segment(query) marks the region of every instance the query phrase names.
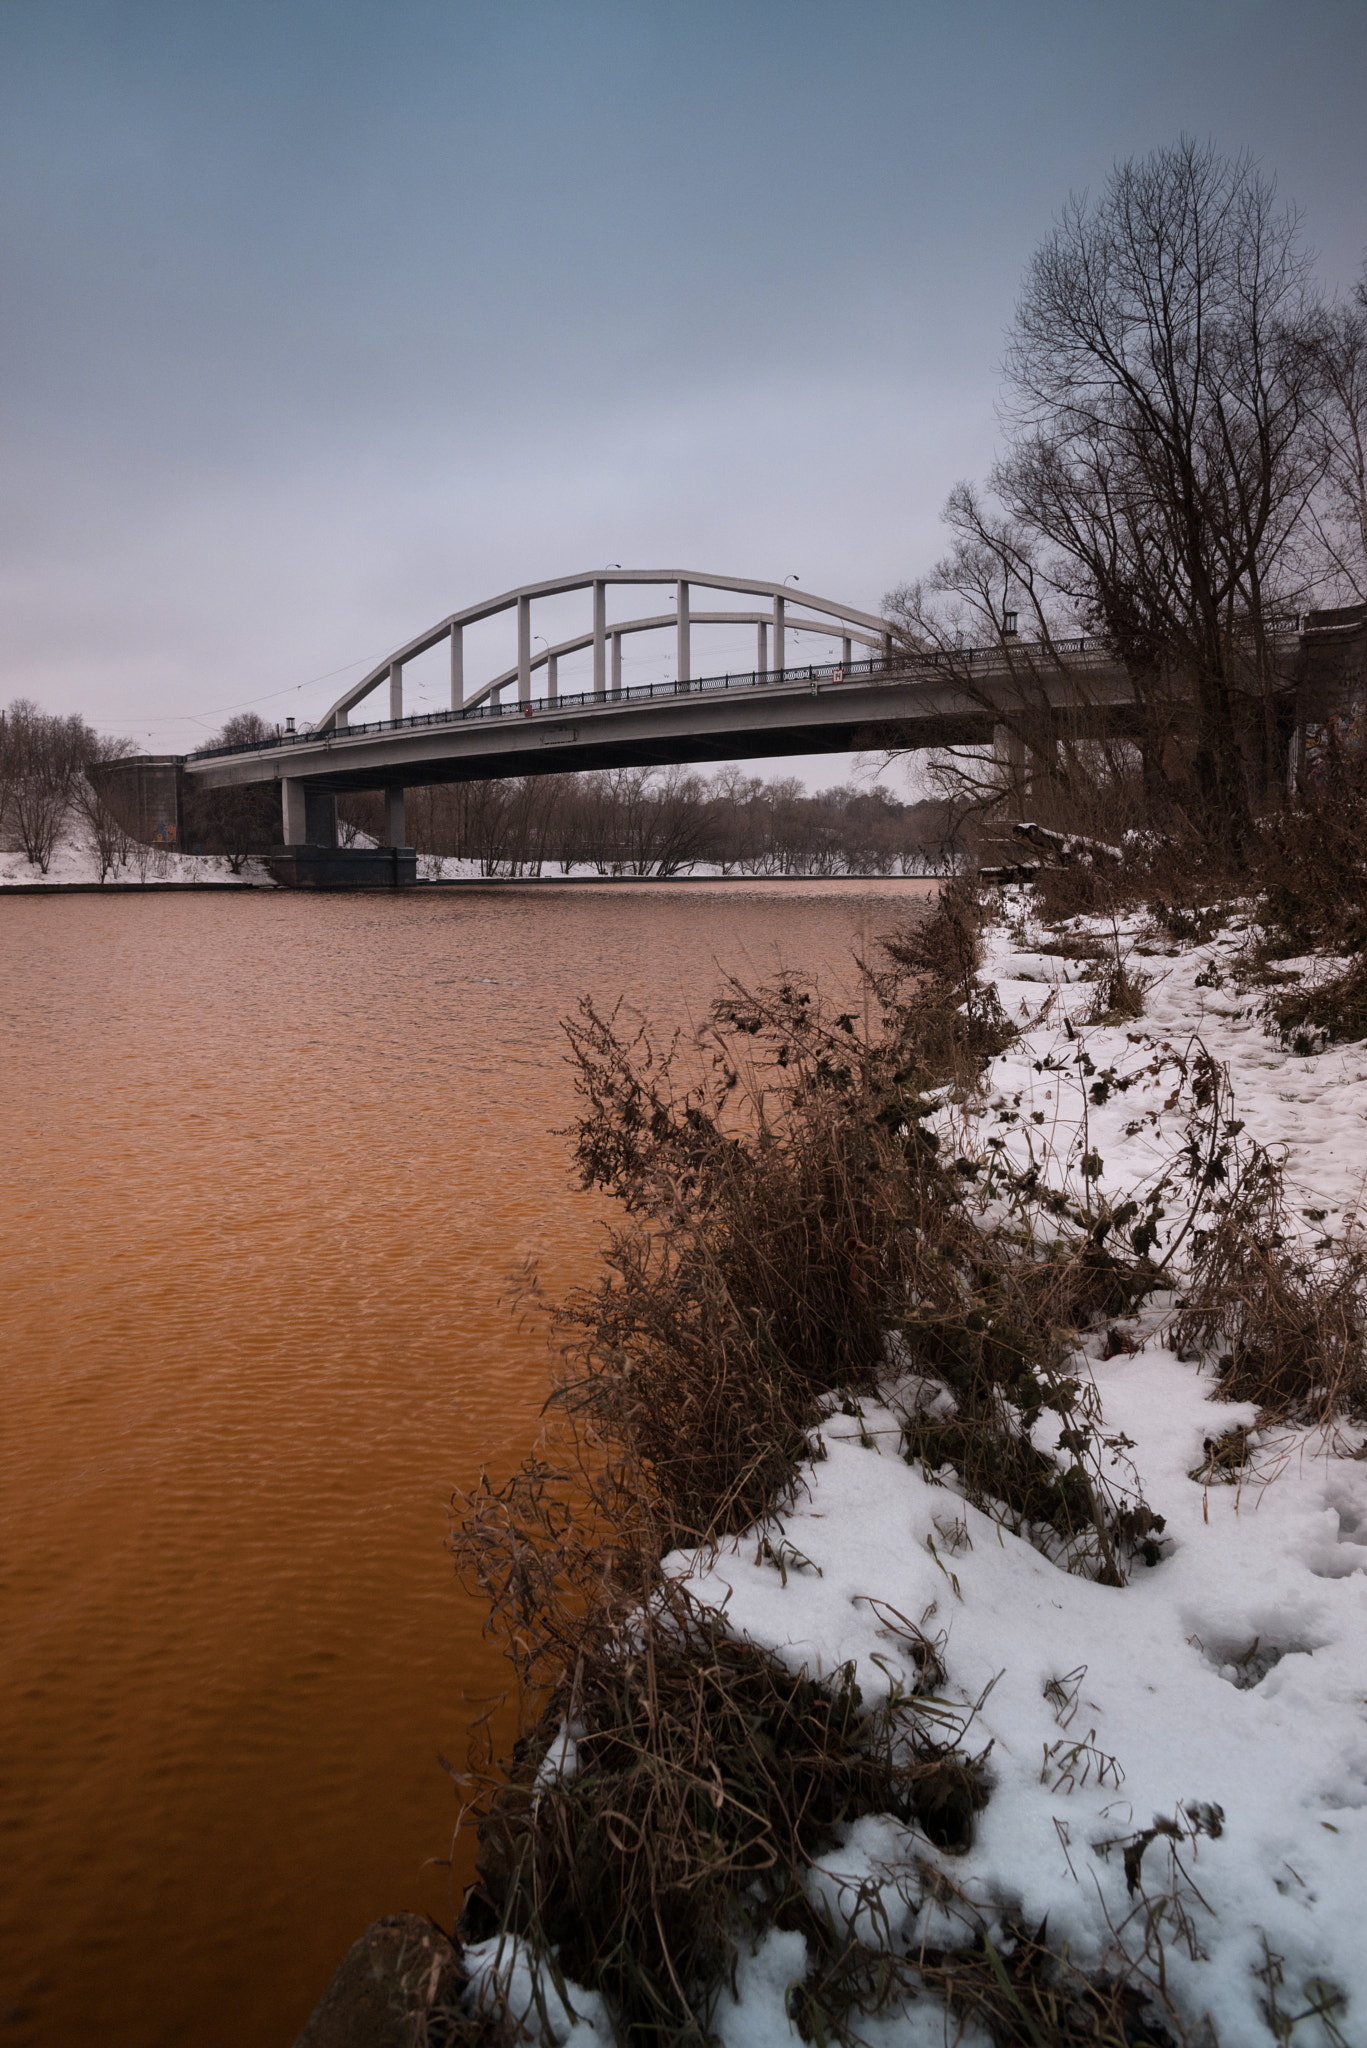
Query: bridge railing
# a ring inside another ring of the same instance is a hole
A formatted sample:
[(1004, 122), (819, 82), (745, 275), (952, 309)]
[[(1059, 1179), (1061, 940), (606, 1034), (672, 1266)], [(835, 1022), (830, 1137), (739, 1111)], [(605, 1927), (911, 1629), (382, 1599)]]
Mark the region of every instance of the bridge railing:
[[(410, 715), (400, 719), (349, 724), (334, 734), (320, 734), (315, 731), (285, 732), (263, 740), (195, 750), (186, 759), (199, 761), (274, 750), (291, 746), (317, 746), (321, 741), (471, 723), (491, 719), (525, 717), (588, 710), (608, 710), (628, 702), (720, 692), (807, 684), (816, 687), (869, 680), (882, 675), (905, 675), (915, 662), (906, 656), (877, 656), (866, 659), (763, 671), (738, 671), (712, 677), (628, 685), (609, 693), (586, 691), (505, 703), (487, 700), (477, 705)], [(1002, 650), (997, 647), (959, 649), (942, 661), (926, 660), (926, 676), (943, 676), (951, 663), (1002, 664)], [(1048, 653), (1076, 658), (1102, 654), (1101, 642), (1078, 637), (1051, 643)], [(1034, 643), (1021, 643), (1022, 654)]]

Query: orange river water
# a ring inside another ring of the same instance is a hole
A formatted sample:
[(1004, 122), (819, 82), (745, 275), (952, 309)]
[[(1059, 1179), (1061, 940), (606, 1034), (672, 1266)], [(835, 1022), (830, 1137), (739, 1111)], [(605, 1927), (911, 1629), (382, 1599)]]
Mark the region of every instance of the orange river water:
[(501, 1477), (533, 1443), (550, 1370), (545, 1336), (511, 1314), (508, 1277), (530, 1253), (552, 1294), (593, 1277), (606, 1204), (571, 1187), (564, 1129), (575, 1105), (559, 1022), (582, 993), (626, 1001), (666, 1028), (701, 1016), (724, 968), (755, 978), (783, 962), (850, 988), (852, 950), (923, 908), (932, 884), (892, 881), (509, 887), (370, 897), (255, 892), (9, 898), (0, 902), (0, 2036), (4, 2048), (288, 2047), (351, 1940), (378, 1914), (413, 1907), (449, 1925), (472, 1860), (465, 1836), (448, 1870), (459, 1797), (437, 1754), (463, 1765), (470, 1721), (506, 1681), (445, 1549), (449, 1495), (487, 1466)]

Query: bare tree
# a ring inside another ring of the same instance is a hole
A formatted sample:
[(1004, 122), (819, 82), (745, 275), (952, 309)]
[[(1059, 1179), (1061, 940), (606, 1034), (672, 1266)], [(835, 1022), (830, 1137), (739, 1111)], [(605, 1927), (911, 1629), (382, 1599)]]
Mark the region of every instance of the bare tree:
[(1187, 700), (1193, 708), (1193, 792), (1206, 828), (1241, 840), (1249, 812), (1243, 741), (1262, 787), (1274, 785), (1279, 765), (1278, 700), (1283, 695), (1276, 622), (1304, 598), (1310, 573), (1299, 550), (1324, 460), (1316, 430), (1322, 368), (1313, 340), (1318, 310), (1294, 210), (1277, 207), (1274, 188), (1250, 163), (1186, 141), (1117, 167), (1100, 199), (1073, 198), (1027, 270), (1007, 355), (1009, 446), (991, 478), (1008, 516), (1039, 551), (1054, 594), (1112, 646), (1147, 701)]
[(1333, 306), (1326, 314), (1320, 338), (1324, 383), (1321, 411), (1325, 473), (1325, 501), (1318, 531), (1343, 595), (1367, 601), (1367, 268), (1365, 264), (1351, 303)]
[(43, 713), (33, 702), (16, 700), (4, 715), (3, 745), (5, 793), (16, 834), (29, 862), (46, 875), (59, 836), (66, 821), (86, 762), (94, 756), (97, 738), (81, 717)]
[(85, 771), (96, 764), (125, 758), (136, 750), (129, 740), (94, 737), (91, 751), (73, 788), (73, 804), (86, 850), (97, 862), (101, 884), (111, 874), (129, 864), (133, 836)]
[[(884, 611), (896, 622), (903, 651), (952, 681), (959, 695), (982, 710), (984, 730), (980, 744), (939, 750), (936, 776), (967, 813), (996, 811), (1004, 801), (1017, 817), (1078, 806), (1092, 788), (1098, 764), (1091, 676), (1097, 658), (1083, 651), (1080, 607), (1041, 567), (1039, 539), (1023, 522), (990, 507), (972, 485), (960, 482), (951, 493), (942, 516), (953, 538), (950, 550), (920, 582), (902, 585), (884, 598)], [(1146, 689), (1135, 707), (1145, 756), (1159, 762), (1171, 725), (1171, 706)], [(1130, 778), (1130, 749), (1116, 756), (1116, 780)]]
[(279, 736), (279, 727), (269, 723), (253, 709), (233, 714), (209, 744), (214, 747), (232, 747), (262, 743)]

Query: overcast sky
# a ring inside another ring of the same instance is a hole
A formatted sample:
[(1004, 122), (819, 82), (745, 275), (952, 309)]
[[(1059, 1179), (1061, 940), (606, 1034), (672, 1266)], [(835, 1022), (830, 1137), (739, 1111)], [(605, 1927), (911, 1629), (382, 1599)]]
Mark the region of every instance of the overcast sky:
[[(1070, 191), (1102, 184), (1114, 162), (1190, 134), (1257, 157), (1301, 209), (1328, 285), (1349, 287), (1367, 246), (1367, 7), (1362, 0), (1054, 0), (671, 0), (0, 0), (1, 702), (22, 694), (160, 750), (199, 745), (237, 707), (315, 718), (345, 683), (447, 612), (512, 585), (590, 566), (675, 564), (800, 583), (866, 608), (935, 557), (946, 490), (991, 461), (1002, 344), (1023, 265)], [(752, 643), (698, 637), (694, 673), (753, 660)], [(538, 622), (547, 632), (588, 628), (582, 600)], [(632, 647), (629, 678), (661, 673), (664, 648)], [(839, 761), (807, 765), (813, 782), (845, 775)]]

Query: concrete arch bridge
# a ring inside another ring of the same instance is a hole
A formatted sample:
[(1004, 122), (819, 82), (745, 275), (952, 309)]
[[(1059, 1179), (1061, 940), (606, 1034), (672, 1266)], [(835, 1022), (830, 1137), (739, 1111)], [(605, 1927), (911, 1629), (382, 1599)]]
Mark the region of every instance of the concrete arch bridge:
[[(614, 566), (528, 584), (452, 613), (396, 650), (340, 695), (308, 731), (289, 729), (259, 743), (125, 764), (117, 773), (144, 775), (143, 809), (162, 807), (167, 842), (188, 843), (183, 821), (205, 794), (255, 787), (278, 803), (281, 847), (295, 856), (299, 879), (336, 845), (336, 797), (345, 791), (384, 791), (388, 847), (405, 848), (404, 788), (440, 782), (888, 747), (913, 748), (990, 740), (995, 726), (994, 696), (1015, 702), (1012, 664), (998, 654), (965, 652), (950, 669), (900, 642), (889, 619), (783, 583), (683, 569), (623, 569)], [(1097, 650), (1080, 641), (1052, 648), (1050, 692), (1076, 690), (1058, 664), (1086, 671), (1089, 700), (1100, 706), (1129, 697), (1123, 677)], [(472, 681), (466, 666), (466, 630), (504, 614), (515, 614), (517, 660), (494, 675)], [(696, 675), (694, 634), (720, 626), (755, 631), (754, 667)], [(450, 703), (440, 711), (405, 715), (404, 681), (407, 665), (445, 644)], [(674, 675), (663, 681), (630, 685), (623, 680), (623, 643), (635, 635), (663, 630), (675, 636)], [(538, 647), (534, 606), (578, 592), (587, 598), (585, 631)], [(839, 660), (790, 666), (790, 636), (799, 632), (839, 642)], [(636, 613), (616, 600), (652, 587), (672, 594), (672, 609)], [(560, 663), (592, 650), (587, 688), (562, 689)], [(356, 718), (377, 695), (387, 717)], [(355, 858), (333, 853), (333, 867)]]

